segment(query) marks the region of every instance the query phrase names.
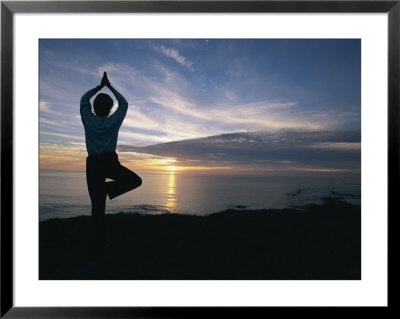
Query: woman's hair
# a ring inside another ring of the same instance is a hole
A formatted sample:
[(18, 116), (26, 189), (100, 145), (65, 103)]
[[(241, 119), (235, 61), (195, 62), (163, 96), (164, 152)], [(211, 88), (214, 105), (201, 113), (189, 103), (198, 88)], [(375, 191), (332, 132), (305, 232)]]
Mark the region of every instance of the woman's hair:
[(99, 93), (96, 97), (93, 103), (94, 111), (97, 116), (104, 117), (108, 116), (113, 106), (113, 101), (112, 99), (109, 95), (104, 93)]

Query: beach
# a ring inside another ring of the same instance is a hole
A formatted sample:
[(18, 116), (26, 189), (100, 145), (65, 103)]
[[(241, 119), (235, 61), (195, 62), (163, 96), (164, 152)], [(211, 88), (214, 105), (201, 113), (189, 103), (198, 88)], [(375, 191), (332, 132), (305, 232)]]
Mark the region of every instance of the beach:
[(312, 204), (300, 207), (276, 209), (231, 209), (202, 216), (198, 215), (118, 213), (106, 215), (106, 223), (108, 228), (110, 248), (95, 248), (90, 216), (50, 219), (39, 223), (39, 280), (46, 280), (361, 280), (361, 207), (342, 201), (338, 198), (325, 198), (323, 204)]

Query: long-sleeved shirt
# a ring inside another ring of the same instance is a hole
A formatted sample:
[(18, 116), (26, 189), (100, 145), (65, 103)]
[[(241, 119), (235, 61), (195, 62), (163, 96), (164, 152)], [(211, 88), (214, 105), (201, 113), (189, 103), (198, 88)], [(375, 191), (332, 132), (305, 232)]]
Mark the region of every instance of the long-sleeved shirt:
[(90, 100), (99, 90), (98, 86), (95, 88), (90, 90), (83, 95), (80, 102), (80, 113), (85, 132), (86, 147), (89, 155), (115, 152), (117, 143), (119, 129), (126, 115), (128, 107), (128, 104), (126, 100), (119, 92), (112, 88), (112, 91), (118, 102), (118, 108), (111, 116), (103, 117), (98, 116), (92, 113), (92, 109)]

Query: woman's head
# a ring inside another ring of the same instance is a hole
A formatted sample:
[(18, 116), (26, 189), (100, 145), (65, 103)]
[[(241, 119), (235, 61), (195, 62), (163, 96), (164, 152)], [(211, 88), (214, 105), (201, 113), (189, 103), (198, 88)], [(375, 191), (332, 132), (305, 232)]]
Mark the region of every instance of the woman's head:
[(99, 93), (96, 97), (93, 103), (94, 111), (97, 116), (104, 117), (108, 116), (113, 106), (113, 102), (112, 98), (108, 95), (104, 93)]

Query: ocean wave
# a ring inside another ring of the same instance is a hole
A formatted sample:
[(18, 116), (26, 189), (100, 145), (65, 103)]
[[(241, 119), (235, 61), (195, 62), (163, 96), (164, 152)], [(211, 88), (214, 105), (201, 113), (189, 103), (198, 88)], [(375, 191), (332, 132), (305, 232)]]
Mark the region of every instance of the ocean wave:
[[(39, 220), (42, 221), (50, 219), (61, 218), (67, 218), (81, 216), (91, 216), (91, 206), (89, 205), (56, 204), (51, 205), (47, 205), (40, 205), (39, 210)], [(127, 206), (111, 207), (106, 209), (106, 214), (126, 213), (129, 214), (141, 214), (145, 215), (147, 214), (154, 215), (165, 214), (169, 214), (174, 213), (165, 206), (157, 205), (135, 205), (133, 206)]]
[(170, 214), (173, 212), (165, 206), (159, 205), (133, 205), (135, 206), (125, 207), (121, 206), (121, 207), (110, 208), (107, 212), (112, 214), (119, 213), (131, 213), (144, 214), (142, 215), (149, 214), (155, 215), (162, 214)]
[[(286, 193), (286, 198), (289, 206), (296, 207), (305, 205), (310, 204), (322, 204), (328, 201), (333, 200), (339, 200), (347, 202), (351, 204), (361, 206), (361, 190), (359, 189), (346, 188), (338, 189), (337, 187), (327, 188), (309, 187), (301, 188), (294, 191)], [(355, 185), (353, 184), (349, 184), (348, 186)]]

